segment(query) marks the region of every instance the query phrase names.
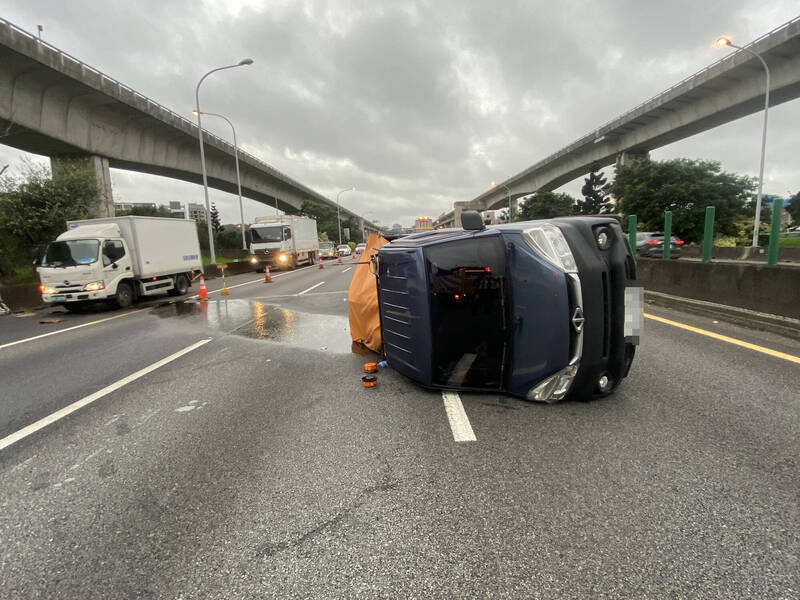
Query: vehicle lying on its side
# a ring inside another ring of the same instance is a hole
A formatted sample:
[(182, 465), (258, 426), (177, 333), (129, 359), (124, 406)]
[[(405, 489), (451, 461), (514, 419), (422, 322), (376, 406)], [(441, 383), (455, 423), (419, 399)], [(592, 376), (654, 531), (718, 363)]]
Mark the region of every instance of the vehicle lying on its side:
[(443, 389), (506, 392), (530, 400), (553, 402), (564, 398), (587, 399), (610, 394), (629, 372), (642, 324), (642, 289), (636, 286), (635, 263), (626, 238), (616, 220), (609, 217), (572, 217), (514, 223), (486, 228), (477, 212), (469, 211), (462, 214), (464, 229), (435, 230), (407, 236), (382, 246), (373, 260), (378, 282), (378, 300), (383, 349), (390, 366), (424, 386)]

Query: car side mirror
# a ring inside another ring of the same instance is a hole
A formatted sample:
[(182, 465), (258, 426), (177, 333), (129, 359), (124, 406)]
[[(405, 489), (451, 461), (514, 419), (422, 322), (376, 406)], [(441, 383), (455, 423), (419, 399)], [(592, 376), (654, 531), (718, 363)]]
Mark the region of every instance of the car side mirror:
[(479, 231), (485, 229), (485, 226), (479, 212), (475, 211), (462, 211), (461, 217), (462, 229), (467, 230)]

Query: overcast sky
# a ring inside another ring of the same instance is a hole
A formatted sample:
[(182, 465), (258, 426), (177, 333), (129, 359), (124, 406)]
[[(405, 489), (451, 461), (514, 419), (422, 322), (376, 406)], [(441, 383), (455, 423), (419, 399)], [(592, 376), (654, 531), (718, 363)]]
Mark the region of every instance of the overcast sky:
[[(651, 2), (463, 0), (327, 2), (308, 0), (142, 0), (122, 2), (28, 0), (5, 5), (0, 16), (33, 33), (41, 23), (44, 40), (190, 119), (196, 83), (207, 70), (251, 57), (254, 65), (214, 74), (202, 85), (202, 110), (223, 113), (235, 123), (241, 147), (332, 200), (338, 191), (354, 184), (358, 190), (341, 195), (342, 204), (367, 218), (410, 226), (417, 215), (438, 216), (460, 200), (470, 200), (485, 191), (493, 180), (502, 181), (718, 59), (728, 51), (715, 48), (712, 40), (725, 33), (741, 46), (799, 15), (798, 0), (756, 0)], [(688, 157), (721, 160), (724, 170), (757, 176), (762, 114), (756, 114), (652, 152), (653, 159)], [(800, 190), (800, 102), (795, 100), (770, 110), (764, 193), (784, 194)], [(111, 170), (115, 196), (126, 201), (203, 201), (201, 186), (143, 174)], [(225, 222), (238, 222), (238, 198), (211, 190)], [(0, 164), (17, 168), (23, 153), (0, 145)], [(265, 206), (246, 200), (246, 220), (271, 212)], [(203, 125), (229, 140), (228, 125), (208, 118)], [(578, 196), (582, 179), (560, 188)]]

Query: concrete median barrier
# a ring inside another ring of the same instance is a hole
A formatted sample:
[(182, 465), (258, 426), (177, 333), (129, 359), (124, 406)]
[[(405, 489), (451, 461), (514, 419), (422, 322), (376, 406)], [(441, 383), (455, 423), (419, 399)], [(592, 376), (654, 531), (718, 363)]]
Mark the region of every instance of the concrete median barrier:
[(638, 258), (637, 263), (637, 279), (646, 290), (728, 306), (732, 306), (800, 320), (800, 266), (782, 266), (770, 267), (758, 264), (708, 263), (675, 260), (669, 261), (654, 259)]

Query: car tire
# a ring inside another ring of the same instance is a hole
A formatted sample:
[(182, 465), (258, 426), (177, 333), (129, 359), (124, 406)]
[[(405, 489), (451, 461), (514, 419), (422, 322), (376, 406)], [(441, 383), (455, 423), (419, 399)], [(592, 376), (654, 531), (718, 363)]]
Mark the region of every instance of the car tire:
[(127, 308), (133, 303), (133, 291), (131, 285), (127, 282), (119, 282), (117, 289), (117, 293), (114, 299), (114, 303), (118, 308), (123, 309)]
[(181, 296), (185, 295), (188, 290), (189, 284), (188, 278), (184, 274), (180, 274), (175, 277), (174, 288), (168, 293), (173, 296)]

